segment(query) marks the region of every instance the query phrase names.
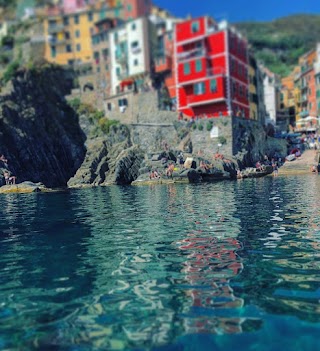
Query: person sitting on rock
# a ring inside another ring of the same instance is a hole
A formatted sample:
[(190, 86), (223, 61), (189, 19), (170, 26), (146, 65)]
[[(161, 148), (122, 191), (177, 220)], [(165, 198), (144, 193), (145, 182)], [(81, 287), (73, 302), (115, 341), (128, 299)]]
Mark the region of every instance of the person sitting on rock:
[(15, 185), (16, 183), (16, 177), (14, 176), (10, 176), (9, 179), (9, 184), (11, 185)]
[(256, 169), (259, 171), (262, 171), (262, 166), (260, 162), (261, 161), (257, 161), (255, 167), (256, 165)]
[(166, 175), (169, 179), (169, 177), (173, 178), (172, 176), (174, 169), (174, 164), (172, 163), (170, 163), (166, 171)]
[(9, 182), (10, 176), (8, 172), (4, 172), (3, 176), (4, 174), (4, 177), (6, 186), (7, 185), (9, 185)]
[(201, 160), (200, 163), (200, 168), (205, 169), (203, 170), (208, 171), (209, 170), (209, 166), (208, 165), (205, 161)]
[(243, 174), (242, 173), (240, 170), (241, 169), (237, 169), (237, 179), (242, 179), (243, 178)]
[(150, 179), (154, 179), (155, 177), (154, 170), (151, 170), (150, 174), (149, 172), (149, 177)]

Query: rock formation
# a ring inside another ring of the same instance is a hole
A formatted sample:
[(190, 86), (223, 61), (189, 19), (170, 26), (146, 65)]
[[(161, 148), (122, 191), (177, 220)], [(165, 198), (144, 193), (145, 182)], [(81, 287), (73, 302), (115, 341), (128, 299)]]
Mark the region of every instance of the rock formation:
[[(72, 74), (58, 67), (49, 66), (25, 71), (19, 71), (13, 80), (11, 92), (0, 96), (0, 151), (8, 160), (8, 170), (16, 176), (19, 183), (25, 180), (36, 182), (42, 182), (49, 187), (66, 186), (67, 182), (75, 173), (82, 163), (85, 155), (85, 136), (78, 123), (78, 116), (67, 103), (64, 97), (72, 87)], [(3, 179), (3, 172), (0, 172), (0, 183), (4, 184)]]

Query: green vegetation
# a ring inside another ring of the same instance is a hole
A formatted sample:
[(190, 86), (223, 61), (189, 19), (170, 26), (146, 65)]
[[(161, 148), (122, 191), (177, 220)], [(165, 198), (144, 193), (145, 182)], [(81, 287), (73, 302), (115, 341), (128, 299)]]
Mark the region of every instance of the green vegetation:
[(105, 117), (104, 117), (99, 120), (99, 125), (103, 133), (108, 134), (110, 130), (111, 126), (118, 125), (120, 121), (110, 120)]
[(203, 125), (204, 124), (200, 123), (198, 125), (198, 130), (201, 131), (204, 129)]
[(218, 138), (218, 142), (222, 145), (226, 144), (227, 142), (226, 138), (223, 136), (219, 136)]
[(206, 129), (207, 131), (211, 131), (211, 130), (213, 126), (213, 122), (214, 121), (210, 120), (208, 122), (207, 120)]
[(288, 75), (291, 71), (293, 66), (297, 64), (299, 56), (314, 48), (317, 41), (320, 36), (320, 15), (296, 15), (286, 17), (270, 22), (248, 22), (235, 24), (237, 28), (246, 35), (255, 53), (256, 58), (268, 67), (272, 71), (282, 76)]
[(91, 124), (96, 126), (95, 131), (96, 132), (102, 131), (104, 134), (108, 134), (110, 132), (110, 128), (113, 126), (117, 126), (119, 123), (119, 121), (113, 120), (108, 119), (105, 115), (103, 111), (96, 110), (92, 105), (86, 104), (81, 102), (80, 98), (74, 98), (68, 102), (70, 106), (71, 107), (80, 115), (84, 114), (85, 115), (86, 115), (88, 119)]
[(3, 74), (2, 80), (5, 84), (6, 83), (14, 77), (16, 73), (20, 66), (20, 64), (18, 60), (16, 60), (14, 61), (8, 65), (4, 73)]

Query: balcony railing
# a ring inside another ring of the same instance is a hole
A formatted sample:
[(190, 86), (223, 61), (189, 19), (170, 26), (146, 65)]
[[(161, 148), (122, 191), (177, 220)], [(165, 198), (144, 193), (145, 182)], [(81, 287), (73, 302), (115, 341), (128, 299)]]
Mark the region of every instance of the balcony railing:
[(55, 33), (60, 32), (64, 30), (64, 25), (62, 24), (58, 24), (56, 25), (52, 25), (48, 27), (48, 32), (51, 33)]
[(193, 77), (186, 76), (186, 77), (178, 83), (181, 85), (188, 85), (193, 84), (194, 81), (199, 79), (200, 78), (207, 78), (209, 79), (215, 77), (221, 77), (225, 76), (225, 69), (222, 67), (212, 67), (214, 68), (209, 68), (198, 73), (202, 73), (202, 77), (197, 77), (196, 79)]
[(209, 97), (204, 98), (202, 93), (198, 95), (187, 96), (187, 104), (191, 106), (194, 105), (198, 105), (212, 103), (221, 102), (226, 100), (226, 99), (224, 96), (216, 97), (207, 98)]
[(185, 52), (179, 53), (177, 55), (177, 59), (178, 61), (182, 61), (197, 57), (205, 56), (206, 54), (206, 52), (204, 48), (197, 48)]

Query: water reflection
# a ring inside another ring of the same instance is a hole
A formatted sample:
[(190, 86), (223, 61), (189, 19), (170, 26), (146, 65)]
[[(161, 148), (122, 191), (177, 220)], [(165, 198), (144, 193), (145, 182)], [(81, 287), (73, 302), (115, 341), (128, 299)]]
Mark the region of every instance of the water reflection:
[[(231, 349), (246, 350), (250, 347), (266, 351), (266, 340), (274, 340), (277, 348), (293, 349), (302, 345), (305, 350), (314, 350), (320, 326), (319, 253), (320, 231), (318, 199), (320, 178), (283, 178), (279, 177), (202, 185), (175, 185), (151, 187), (112, 187), (104, 189), (90, 189), (61, 194), (3, 196), (0, 216), (0, 348), (31, 350), (37, 349), (92, 350), (192, 349), (192, 345), (197, 345), (198, 350), (217, 349)], [(300, 332), (309, 339), (304, 343)]]

